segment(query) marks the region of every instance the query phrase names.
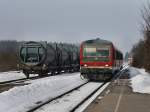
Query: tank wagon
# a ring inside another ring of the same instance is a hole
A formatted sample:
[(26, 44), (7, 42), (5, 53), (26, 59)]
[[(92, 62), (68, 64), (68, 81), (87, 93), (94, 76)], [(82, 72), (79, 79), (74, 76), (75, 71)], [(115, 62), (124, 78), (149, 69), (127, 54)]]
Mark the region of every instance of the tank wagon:
[(54, 43), (40, 42), (28, 41), (30, 42), (26, 42), (21, 45), (19, 54), (20, 60), (20, 64), (19, 68), (23, 70), (23, 72), (26, 76), (28, 79), (30, 74), (38, 74), (39, 76), (43, 76), (48, 74), (49, 73), (53, 75), (53, 74), (57, 74), (63, 71), (66, 72), (66, 71), (69, 72), (78, 71), (79, 69), (79, 47), (78, 47), (74, 45), (58, 43)]
[(109, 41), (100, 39), (99, 38), (97, 39), (89, 40), (82, 42), (81, 46), (80, 47), (80, 67), (81, 75), (82, 75), (87, 78), (91, 80), (106, 80), (112, 78), (115, 73), (119, 70), (123, 62), (123, 55), (119, 50), (114, 47), (113, 43)]

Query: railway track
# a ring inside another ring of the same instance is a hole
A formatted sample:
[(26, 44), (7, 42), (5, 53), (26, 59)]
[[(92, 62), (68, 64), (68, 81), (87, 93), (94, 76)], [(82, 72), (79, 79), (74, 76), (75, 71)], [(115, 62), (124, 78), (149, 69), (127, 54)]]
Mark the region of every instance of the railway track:
[(78, 90), (78, 88), (80, 88), (90, 82), (85, 82), (87, 83), (82, 84), (79, 86), (70, 90), (71, 91), (68, 91), (54, 98), (52, 98), (40, 104), (35, 107), (34, 107), (31, 109), (26, 112), (34, 112), (46, 105), (58, 99), (63, 97), (63, 96), (67, 95), (72, 92), (76, 90)]
[[(45, 75), (41, 77), (37, 76), (35, 76), (28, 78), (23, 78), (12, 80), (0, 82), (0, 87), (2, 85), (9, 84), (17, 82), (17, 83), (20, 82), (31, 80), (39, 79), (51, 76), (53, 75)], [(62, 74), (58, 74), (56, 75), (60, 75)], [(63, 73), (63, 72), (62, 71), (62, 73)]]
[[(34, 112), (32, 111), (39, 112), (46, 112), (48, 111), (44, 111), (48, 106), (48, 108), (51, 107), (59, 108), (57, 107), (56, 107), (52, 104), (56, 104), (56, 106), (59, 106), (61, 104), (66, 104), (64, 107), (65, 107), (69, 110), (68, 111), (64, 111), (65, 112), (76, 112), (76, 111), (78, 112), (77, 110), (83, 110), (83, 108), (81, 109), (79, 109), (85, 102), (92, 98), (93, 100), (90, 101), (92, 101), (98, 96), (94, 97), (94, 98), (92, 97), (96, 95), (95, 94), (99, 95), (100, 93), (101, 92), (108, 86), (110, 82), (106, 83), (86, 82), (88, 83), (85, 83), (65, 93), (55, 98), (50, 98), (49, 100), (45, 101), (39, 101), (35, 103), (36, 104), (29, 107), (31, 108), (27, 108), (27, 111), (25, 112)], [(72, 104), (74, 105), (70, 107), (68, 103), (67, 105), (66, 102)], [(61, 112), (59, 111), (63, 112), (63, 111), (63, 109), (62, 109), (58, 111), (54, 111), (57, 112)], [(57, 102), (62, 102), (60, 101), (65, 101), (63, 102), (58, 104)], [(73, 103), (69, 102), (71, 101), (75, 101)], [(89, 105), (91, 103), (85, 103)], [(82, 106), (86, 108), (88, 106)], [(71, 98), (68, 96), (72, 96)], [(79, 95), (83, 94), (82, 95), (82, 96)], [(86, 94), (87, 93), (89, 94)], [(79, 111), (80, 112), (82, 111)]]
[(40, 79), (52, 76), (50, 75), (45, 75), (47, 76), (40, 77), (36, 76), (28, 78), (24, 78), (13, 80), (8, 81), (0, 82), (0, 93), (8, 90), (14, 87), (19, 86), (27, 85), (30, 84), (25, 82), (28, 81)]
[[(106, 83), (90, 82), (86, 82), (88, 83), (85, 83), (65, 93), (55, 98), (51, 99), (46, 102), (41, 104), (36, 107), (35, 107), (28, 111), (26, 112), (45, 112), (50, 111), (61, 112), (59, 111), (64, 112), (75, 112), (75, 110), (77, 110), (83, 103), (89, 99), (102, 88), (104, 90), (103, 86), (104, 87), (105, 85), (105, 89), (107, 87), (110, 82)], [(65, 108), (66, 109), (61, 109), (63, 108), (62, 107)], [(75, 99), (70, 99), (73, 98)], [(61, 103), (56, 103), (59, 102)], [(72, 105), (73, 103), (73, 107)], [(63, 106), (61, 107), (59, 106)]]
[(8, 81), (0, 82), (0, 85), (4, 85), (13, 83), (17, 82), (21, 82), (25, 81), (38, 79), (42, 78), (49, 77), (49, 75), (47, 76), (41, 77), (37, 76), (28, 78), (24, 78), (12, 80)]
[[(33, 80), (40, 79), (41, 77), (35, 76), (36, 77), (26, 78), (25, 78), (13, 80), (2, 82), (0, 82), (0, 93), (8, 90), (12, 88), (17, 86), (21, 86), (29, 84), (30, 83), (24, 83), (27, 81)], [(50, 76), (44, 76), (46, 77), (42, 77), (42, 78), (49, 77)]]
[(110, 82), (102, 82), (104, 83), (96, 82), (88, 82), (75, 88), (70, 91), (63, 94), (44, 103), (26, 112), (61, 112), (83, 112), (96, 98), (101, 93), (108, 87), (111, 82), (112, 81), (117, 80), (117, 79), (122, 73), (123, 72), (119, 72), (116, 77), (110, 80)]
[(106, 87), (111, 83), (109, 82), (105, 83), (104, 83), (92, 92), (90, 93), (92, 94), (90, 94), (86, 97), (80, 102), (71, 110), (69, 111), (72, 112), (82, 112), (97, 98), (95, 97), (99, 97), (97, 96), (104, 91)]

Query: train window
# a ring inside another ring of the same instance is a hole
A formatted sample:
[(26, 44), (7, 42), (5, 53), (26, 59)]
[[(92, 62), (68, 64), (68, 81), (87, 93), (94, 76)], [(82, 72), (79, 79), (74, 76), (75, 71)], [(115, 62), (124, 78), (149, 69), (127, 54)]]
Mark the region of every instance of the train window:
[(97, 56), (100, 57), (108, 57), (109, 55), (109, 49), (107, 48), (97, 48)]
[(85, 51), (88, 52), (96, 52), (96, 48), (85, 48)]
[(89, 56), (96, 56), (96, 48), (92, 47), (85, 47), (84, 49), (83, 56), (86, 56), (84, 57)]
[(83, 55), (85, 57), (109, 57), (109, 48), (104, 48), (100, 47), (102, 48), (98, 47), (94, 47), (86, 46), (85, 48), (84, 46)]

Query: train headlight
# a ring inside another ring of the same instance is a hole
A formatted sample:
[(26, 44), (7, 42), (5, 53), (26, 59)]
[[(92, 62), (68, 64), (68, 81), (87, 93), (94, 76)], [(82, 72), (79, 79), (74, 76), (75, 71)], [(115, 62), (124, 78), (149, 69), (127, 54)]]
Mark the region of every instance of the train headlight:
[(105, 67), (108, 67), (110, 65), (106, 64)]
[(84, 67), (87, 67), (87, 64), (84, 64)]

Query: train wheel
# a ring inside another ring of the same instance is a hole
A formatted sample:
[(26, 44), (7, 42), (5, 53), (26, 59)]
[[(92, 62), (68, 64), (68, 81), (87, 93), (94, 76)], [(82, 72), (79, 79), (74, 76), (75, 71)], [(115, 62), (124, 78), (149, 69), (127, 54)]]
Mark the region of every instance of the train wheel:
[(89, 79), (87, 75), (85, 74), (80, 74), (80, 76), (82, 80), (87, 79)]
[(53, 70), (51, 73), (51, 76), (55, 75), (54, 74)]
[(41, 73), (37, 75), (39, 75), (39, 77), (45, 77), (49, 75), (46, 73)]
[(29, 79), (29, 73), (25, 70), (23, 68), (23, 72), (27, 79), (28, 77)]
[(38, 74), (39, 78), (40, 77), (44, 76), (42, 74)]
[(25, 71), (23, 72), (28, 80), (29, 77), (29, 73)]

